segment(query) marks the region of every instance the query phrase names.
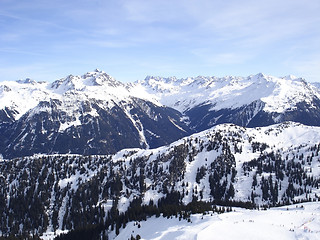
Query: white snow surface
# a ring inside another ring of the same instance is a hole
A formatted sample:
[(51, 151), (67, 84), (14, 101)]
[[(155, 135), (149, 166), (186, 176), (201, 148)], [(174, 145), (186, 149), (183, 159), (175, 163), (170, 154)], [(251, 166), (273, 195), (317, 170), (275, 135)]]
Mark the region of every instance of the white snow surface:
[(262, 101), (265, 105), (263, 110), (267, 112), (274, 112), (281, 113), (287, 110), (293, 110), (297, 102), (305, 101), (312, 104), (314, 96), (319, 98), (320, 94), (316, 87), (308, 83), (303, 79), (292, 76), (280, 77), (270, 76), (260, 73), (246, 77), (237, 77), (229, 76), (221, 78), (215, 77), (207, 77), (199, 76), (194, 78), (178, 79), (174, 77), (169, 78), (155, 77), (147, 77), (145, 80), (136, 82), (137, 87), (145, 86), (147, 92), (154, 95), (157, 100), (164, 105), (169, 106), (178, 110), (184, 112), (198, 105), (211, 104), (212, 110), (216, 110), (228, 108), (235, 109), (258, 100)]
[(238, 208), (233, 209), (233, 212), (218, 214), (205, 214), (207, 215), (197, 214), (191, 215), (191, 222), (182, 219), (180, 222), (178, 218), (151, 217), (145, 221), (139, 222), (139, 226), (134, 222), (128, 223), (125, 229), (121, 229), (118, 236), (113, 235), (113, 239), (119, 240), (124, 239), (130, 239), (131, 235), (135, 237), (139, 234), (141, 239), (150, 240), (165, 240), (169, 239), (174, 240), (210, 240), (208, 239), (225, 240), (244, 239), (248, 240), (263, 239), (270, 240), (303, 239), (313, 240), (320, 239), (320, 206), (318, 202), (314, 202), (268, 209), (264, 211), (253, 210), (249, 210)]

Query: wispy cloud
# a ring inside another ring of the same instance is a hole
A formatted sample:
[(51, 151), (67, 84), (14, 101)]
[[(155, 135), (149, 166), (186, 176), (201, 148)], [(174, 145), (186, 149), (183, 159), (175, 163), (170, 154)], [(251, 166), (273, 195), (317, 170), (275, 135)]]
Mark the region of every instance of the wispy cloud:
[(11, 48), (0, 48), (0, 52), (6, 53), (17, 54), (27, 55), (36, 56), (46, 56), (46, 55), (32, 51), (24, 51), (19, 49)]
[[(27, 64), (11, 66), (0, 67), (1, 76), (1, 80), (15, 80), (24, 79), (29, 77), (36, 80), (37, 81), (51, 81), (55, 80), (56, 76), (56, 74), (53, 68), (53, 65), (44, 64), (38, 63), (34, 63), (36, 64)], [(11, 78), (14, 74), (15, 78)]]
[(205, 64), (213, 66), (225, 65), (234, 64), (243, 64), (247, 61), (253, 58), (255, 56), (248, 54), (250, 53), (232, 52), (221, 52), (217, 50), (213, 51), (209, 48), (198, 48), (200, 49), (195, 49), (191, 51), (192, 53), (203, 60)]
[(180, 17), (184, 14), (182, 7), (185, 3), (179, 0), (174, 1), (164, 0), (161, 1), (157, 0), (153, 1), (135, 0), (125, 0), (127, 1), (122, 1), (125, 14), (127, 20), (129, 21), (138, 22), (144, 24), (162, 23), (166, 23), (174, 21), (178, 21), (180, 22), (185, 19)]
[(308, 1), (308, 3), (296, 0), (288, 1), (276, 1), (272, 0), (260, 1), (235, 1), (231, 0), (222, 2), (214, 1), (210, 4), (206, 1), (208, 8), (203, 8), (201, 3), (192, 5), (189, 11), (199, 24), (199, 31), (206, 33), (224, 41), (238, 41), (246, 45), (259, 44), (259, 45), (281, 40), (285, 38), (294, 37), (298, 35), (304, 34), (308, 31), (314, 31), (317, 27), (316, 22), (320, 23), (320, 18), (318, 13), (319, 7), (319, 1)]
[(301, 58), (296, 58), (288, 59), (283, 62), (283, 65), (287, 68), (291, 70), (290, 72), (295, 75), (306, 79), (311, 82), (320, 82), (320, 67), (319, 69), (320, 63), (320, 55), (319, 53), (317, 54), (312, 54), (308, 56), (304, 56)]
[[(245, 0), (241, 1), (233, 0), (226, 1), (218, 0), (155, 0), (151, 1), (137, 0), (68, 0), (58, 0), (52, 1), (32, 0), (25, 2), (14, 0), (2, 0), (0, 4), (0, 43), (3, 62), (7, 66), (25, 62), (26, 67), (31, 62), (33, 64), (45, 62), (52, 67), (62, 64), (67, 68), (76, 69), (74, 65), (76, 61), (78, 68), (98, 63), (117, 69), (115, 63), (129, 71), (135, 72), (139, 68), (148, 73), (152, 70), (165, 73), (177, 73), (193, 71), (195, 75), (209, 72), (211, 66), (219, 66), (228, 75), (228, 69), (236, 69), (239, 65), (249, 73), (266, 69), (277, 69), (276, 72), (290, 73), (292, 66), (299, 66), (292, 59), (302, 59), (306, 66), (304, 71), (316, 72), (315, 67), (307, 69), (307, 64), (316, 63), (320, 52), (319, 46), (320, 38), (320, 2), (316, 0), (303, 1), (299, 0), (269, 0), (261, 1)], [(163, 66), (157, 70), (152, 64)], [(312, 52), (315, 57), (308, 57)]]

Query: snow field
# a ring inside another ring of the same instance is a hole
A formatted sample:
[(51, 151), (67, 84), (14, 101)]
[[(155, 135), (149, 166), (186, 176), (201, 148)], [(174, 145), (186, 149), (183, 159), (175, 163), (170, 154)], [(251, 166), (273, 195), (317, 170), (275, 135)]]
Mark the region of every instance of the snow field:
[(267, 240), (290, 239), (304, 239), (315, 240), (320, 239), (320, 206), (318, 202), (307, 203), (264, 210), (248, 210), (235, 207), (234, 212), (219, 214), (206, 214), (208, 215), (197, 214), (191, 215), (191, 222), (182, 219), (180, 222), (178, 218), (151, 217), (144, 222), (132, 222), (128, 223), (125, 229), (121, 229), (118, 237), (113, 234), (112, 239), (120, 240), (123, 239), (128, 239), (132, 236), (140, 235), (141, 239), (150, 240), (165, 240), (169, 239), (184, 240), (212, 240), (210, 239), (225, 240), (243, 239), (250, 240), (263, 239)]

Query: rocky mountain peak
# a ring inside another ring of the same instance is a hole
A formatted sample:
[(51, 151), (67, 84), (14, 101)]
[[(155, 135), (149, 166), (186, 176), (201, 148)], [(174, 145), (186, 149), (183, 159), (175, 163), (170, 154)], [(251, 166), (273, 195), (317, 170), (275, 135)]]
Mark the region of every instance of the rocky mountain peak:
[(26, 78), (25, 80), (17, 80), (18, 83), (23, 84), (30, 84), (34, 85), (38, 83), (34, 80), (30, 78)]

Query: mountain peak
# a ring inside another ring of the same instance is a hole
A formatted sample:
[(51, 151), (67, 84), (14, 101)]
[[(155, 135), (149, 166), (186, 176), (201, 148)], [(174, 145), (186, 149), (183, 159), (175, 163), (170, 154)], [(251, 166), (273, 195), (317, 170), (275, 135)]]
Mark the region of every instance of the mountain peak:
[(79, 90), (81, 91), (89, 87), (98, 86), (117, 87), (122, 86), (124, 85), (120, 82), (116, 80), (111, 76), (106, 73), (105, 72), (98, 69), (96, 69), (92, 72), (88, 72), (85, 74), (81, 76), (77, 76), (69, 75), (66, 77), (56, 81), (52, 83), (51, 87), (54, 89), (60, 90), (61, 93), (72, 90)]
[(36, 81), (30, 78), (26, 78), (25, 80), (17, 80), (16, 82), (20, 83), (21, 84), (32, 84), (33, 85), (37, 83)]
[(257, 76), (255, 77), (260, 78), (266, 78), (267, 76), (263, 73), (261, 72), (255, 75)]
[(292, 80), (297, 79), (297, 77), (293, 75), (287, 75), (283, 77), (280, 78), (287, 80)]
[(123, 84), (102, 70), (96, 69), (92, 72), (88, 72), (84, 75), (80, 77), (87, 83), (86, 85), (100, 86), (104, 85), (110, 87), (116, 87), (123, 86)]

